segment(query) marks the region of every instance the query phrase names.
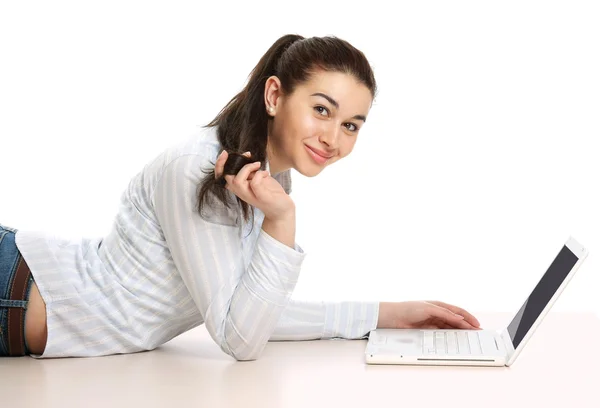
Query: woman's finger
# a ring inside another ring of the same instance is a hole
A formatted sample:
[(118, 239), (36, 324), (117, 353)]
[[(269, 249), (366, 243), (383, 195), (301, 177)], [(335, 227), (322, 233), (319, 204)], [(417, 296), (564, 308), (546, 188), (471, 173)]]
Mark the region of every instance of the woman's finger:
[(237, 185), (242, 185), (247, 182), (249, 176), (251, 172), (256, 171), (260, 168), (261, 163), (259, 162), (255, 162), (244, 165), (242, 168), (234, 178), (232, 182), (232, 184)]
[(451, 311), (456, 314), (462, 315), (468, 323), (475, 327), (479, 327), (480, 323), (473, 315), (462, 308), (443, 302), (439, 301), (429, 301), (429, 303), (432, 303), (438, 306), (440, 306), (450, 310)]
[(252, 173), (255, 174), (250, 183), (250, 186), (253, 191), (256, 192), (256, 189), (260, 188), (260, 186), (262, 182), (265, 178), (269, 177), (269, 172), (265, 170), (261, 171), (257, 171), (256, 173)]
[(263, 171), (258, 171), (254, 173), (253, 172), (253, 176), (250, 182), (250, 186), (253, 190), (256, 189), (264, 178), (263, 173)]
[(270, 176), (270, 174), (268, 171), (264, 170), (262, 171), (258, 170), (253, 172), (248, 176), (248, 180), (253, 180), (259, 173), (262, 178), (266, 178)]
[[(458, 330), (456, 329), (462, 330), (466, 328), (462, 327), (458, 327), (455, 325), (448, 324), (448, 323), (442, 320), (437, 318), (432, 318), (432, 323), (439, 327), (438, 328), (443, 329), (447, 329)], [(472, 330), (477, 328), (473, 328), (471, 327), (467, 330)]]
[(430, 305), (428, 309), (428, 313), (433, 317), (435, 317), (450, 325), (454, 328), (460, 328), (469, 329), (474, 327), (470, 323), (466, 322), (462, 316), (458, 315), (447, 309), (443, 307), (438, 306), (430, 302)]
[(231, 185), (235, 176), (233, 175), (224, 175), (223, 177), (225, 180), (226, 181), (225, 188), (228, 189), (230, 185)]
[(456, 329), (456, 327), (449, 324), (438, 318), (433, 318), (432, 321), (432, 323), (438, 327), (440, 329)]
[[(219, 156), (218, 155), (217, 160), (215, 164), (215, 178), (217, 179), (222, 175), (224, 170), (224, 166), (227, 160), (228, 156), (227, 150), (223, 150)], [(251, 157), (251, 151), (250, 153), (249, 151), (242, 154), (243, 155), (247, 157)]]
[(217, 179), (223, 174), (224, 166), (225, 163), (227, 159), (228, 155), (227, 151), (224, 150), (218, 157), (216, 162), (215, 165), (215, 178)]

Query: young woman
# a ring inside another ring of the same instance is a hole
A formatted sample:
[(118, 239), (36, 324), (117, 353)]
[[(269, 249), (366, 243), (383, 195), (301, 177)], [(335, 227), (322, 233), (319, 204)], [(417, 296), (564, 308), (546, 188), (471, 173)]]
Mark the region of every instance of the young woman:
[(287, 34), (276, 41), (254, 68), (244, 89), (231, 100), (212, 122), (188, 139), (168, 148), (133, 177), (124, 193), (112, 228), (106, 237), (69, 240), (45, 233), (0, 226), (0, 356), (30, 355), (37, 358), (79, 356), (95, 356), (151, 350), (182, 333), (203, 323), (221, 350), (238, 360), (256, 360), (269, 340), (296, 340), (336, 338), (359, 339), (378, 327), (404, 328), (413, 327), (476, 329), (480, 323), (466, 310), (440, 302), (304, 302), (291, 299), (305, 254), (295, 240), (295, 206), (291, 196), (291, 168), (310, 178), (350, 154), (376, 94), (376, 84), (371, 67), (362, 52), (337, 37), (307, 38)]

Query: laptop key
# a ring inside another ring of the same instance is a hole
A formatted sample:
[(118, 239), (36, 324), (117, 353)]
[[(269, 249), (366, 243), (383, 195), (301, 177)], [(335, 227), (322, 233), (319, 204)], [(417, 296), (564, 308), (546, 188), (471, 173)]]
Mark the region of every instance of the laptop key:
[(467, 337), (467, 333), (464, 331), (458, 331), (457, 334), (458, 349), (459, 353), (464, 354), (470, 354), (470, 350), (469, 343)]
[(446, 332), (446, 336), (448, 353), (451, 354), (458, 354), (458, 346), (456, 336), (456, 332), (452, 331), (448, 331), (450, 332)]
[(475, 331), (472, 330), (468, 331), (468, 339), (471, 351), (471, 354), (482, 354), (478, 333)]
[(495, 341), (493, 336), (489, 335), (489, 333), (483, 334), (485, 333), (478, 332), (479, 336), (480, 342), (482, 349), (486, 349), (486, 354), (489, 350), (489, 352), (493, 352), (497, 350), (496, 342)]
[(440, 354), (445, 354), (446, 352), (446, 340), (445, 336), (443, 332), (435, 332), (435, 344), (436, 352)]
[(423, 333), (424, 339), (423, 337), (424, 347), (427, 349), (433, 349), (434, 347), (434, 339), (433, 332), (428, 331), (424, 331)]

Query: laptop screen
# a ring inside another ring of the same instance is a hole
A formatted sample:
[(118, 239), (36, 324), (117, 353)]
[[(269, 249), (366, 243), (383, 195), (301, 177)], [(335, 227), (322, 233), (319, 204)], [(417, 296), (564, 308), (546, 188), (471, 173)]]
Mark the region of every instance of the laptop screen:
[(548, 303), (563, 282), (578, 260), (578, 258), (566, 245), (561, 250), (537, 285), (507, 328), (514, 347), (516, 349)]

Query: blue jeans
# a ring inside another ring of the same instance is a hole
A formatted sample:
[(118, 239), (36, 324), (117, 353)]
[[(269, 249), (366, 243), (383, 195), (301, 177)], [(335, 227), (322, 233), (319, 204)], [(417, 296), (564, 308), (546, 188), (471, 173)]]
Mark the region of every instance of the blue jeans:
[(0, 224), (0, 357), (7, 356), (17, 356), (29, 354), (25, 339), (25, 311), (27, 307), (31, 285), (33, 281), (31, 274), (25, 275), (21, 271), (17, 276), (17, 271), (19, 267), (23, 268), (24, 261), (15, 243), (15, 237), (17, 230)]

